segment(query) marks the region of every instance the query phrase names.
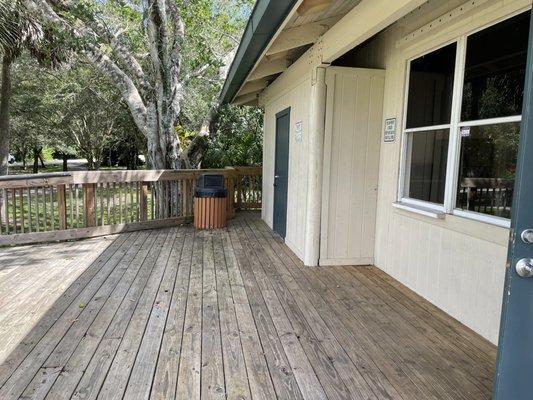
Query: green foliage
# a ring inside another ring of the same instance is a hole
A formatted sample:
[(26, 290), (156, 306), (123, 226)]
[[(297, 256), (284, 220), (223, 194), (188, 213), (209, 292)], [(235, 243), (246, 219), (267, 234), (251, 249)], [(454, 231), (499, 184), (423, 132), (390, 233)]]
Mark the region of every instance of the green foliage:
[[(146, 152), (146, 139), (141, 136), (115, 85), (83, 61), (81, 52), (88, 39), (111, 56), (111, 47), (98, 37), (88, 38), (73, 37), (54, 25), (43, 27), (44, 34), (53, 37), (53, 41), (43, 41), (38, 45), (45, 55), (63, 54), (64, 65), (54, 70), (46, 70), (32, 60), (27, 52), (15, 63), (12, 115), (12, 148), (22, 157), (31, 157), (34, 148), (50, 148), (60, 154), (94, 159), (93, 169), (103, 165), (114, 166), (118, 164), (137, 169), (138, 155)], [(210, 110), (216, 106), (224, 78), (221, 74), (221, 67), (229, 65), (255, 0), (191, 0), (184, 2), (176, 0), (180, 6), (185, 25), (185, 35), (182, 46), (182, 60), (181, 79), (185, 94), (175, 130), (183, 149), (193, 140)], [(71, 23), (77, 20), (94, 21), (121, 34), (116, 38), (136, 56), (149, 78), (153, 72), (148, 55), (149, 47), (142, 7), (143, 0), (75, 0), (73, 10), (62, 9), (60, 15)], [(209, 149), (204, 165), (220, 166), (231, 165), (254, 165), (261, 162), (261, 111), (255, 109), (225, 107), (217, 118), (215, 137), (209, 139)], [(54, 57), (42, 57), (41, 64), (52, 64)], [(8, 4), (7, 0), (0, 0), (0, 10), (3, 3)], [(60, 7), (61, 2), (56, 2), (55, 7)]]
[(215, 135), (209, 141), (207, 154), (204, 159), (203, 167), (208, 168), (222, 168), (228, 166), (256, 166), (262, 164), (262, 135), (263, 113), (261, 109), (253, 107), (246, 107), (224, 106), (219, 114), (218, 128)]
[(124, 155), (128, 155), (127, 146), (135, 146), (136, 154), (143, 149), (143, 142), (128, 110), (113, 86), (106, 78), (86, 64), (79, 63), (52, 71), (46, 70), (25, 55), (15, 64), (12, 109), (12, 147), (20, 157), (30, 157), (34, 148), (52, 148), (55, 152), (87, 158), (91, 169), (97, 169), (104, 160), (106, 154), (115, 147), (121, 147)]
[[(241, 35), (254, 4), (254, 0), (191, 0), (187, 8), (183, 8), (184, 20), (186, 26), (183, 50), (183, 74), (186, 86), (186, 96), (179, 119), (182, 126), (189, 131), (198, 131), (204, 118), (217, 100), (225, 77), (220, 75), (220, 68), (230, 63), (234, 51), (238, 46)], [(198, 70), (202, 70), (202, 74), (194, 75)]]

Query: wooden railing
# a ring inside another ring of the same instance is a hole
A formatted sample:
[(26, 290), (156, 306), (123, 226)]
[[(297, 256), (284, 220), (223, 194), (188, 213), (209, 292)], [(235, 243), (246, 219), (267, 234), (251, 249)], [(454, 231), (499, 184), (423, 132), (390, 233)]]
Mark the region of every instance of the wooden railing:
[(196, 180), (204, 172), (224, 174), (228, 191), (228, 216), (233, 216), (236, 210), (252, 210), (261, 208), (261, 167), (238, 167), (234, 168), (203, 170), (125, 171), (99, 171), (25, 175), (0, 177), (0, 246), (48, 241), (75, 239), (143, 229), (169, 226), (190, 222), (193, 216), (194, 188)]
[(262, 203), (262, 167), (236, 167), (235, 192), (235, 208), (238, 210), (260, 210)]
[(494, 215), (506, 218), (510, 218), (514, 186), (514, 179), (486, 178), (466, 178), (461, 181), (458, 195), (457, 206), (462, 209), (482, 213)]

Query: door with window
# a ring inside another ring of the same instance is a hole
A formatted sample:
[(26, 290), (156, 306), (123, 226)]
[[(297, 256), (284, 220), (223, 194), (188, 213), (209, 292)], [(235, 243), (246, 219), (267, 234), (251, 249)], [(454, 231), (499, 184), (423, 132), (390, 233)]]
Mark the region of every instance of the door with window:
[(285, 238), (286, 234), (287, 208), (288, 184), (289, 154), (290, 120), (290, 108), (282, 111), (276, 115), (276, 133), (275, 156), (274, 196), (273, 219), (273, 228), (281, 237)]
[(410, 61), (409, 68), (407, 103), (404, 131), (405, 138), (403, 171), (399, 202), (415, 207), (422, 207), (437, 214), (448, 213), (505, 227), (509, 227), (513, 199), (522, 108), (530, 15), (528, 11), (469, 35), (460, 38), (454, 42)]

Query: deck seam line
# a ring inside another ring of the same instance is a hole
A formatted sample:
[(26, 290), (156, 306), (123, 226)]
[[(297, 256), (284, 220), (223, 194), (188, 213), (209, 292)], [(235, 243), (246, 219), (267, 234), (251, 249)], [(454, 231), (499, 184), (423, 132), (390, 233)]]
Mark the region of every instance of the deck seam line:
[[(86, 364), (89, 366), (97, 352), (103, 340), (106, 339), (106, 333), (108, 332), (111, 325), (120, 308), (125, 301), (128, 294), (134, 284), (137, 277), (141, 271), (144, 264), (150, 253), (150, 252), (157, 242), (157, 234), (152, 243), (148, 249), (146, 249), (146, 253), (140, 263), (139, 268), (126, 293), (117, 308), (98, 345), (95, 350), (91, 355), (89, 362)], [(146, 280), (139, 294), (139, 299), (140, 299), (144, 291), (155, 266), (155, 261), (149, 268), (149, 272), (146, 278)], [(128, 328), (126, 327), (124, 334), (120, 337), (107, 337), (107, 339), (116, 339), (120, 341), (117, 347), (117, 352)], [(128, 321), (128, 326), (138, 306), (138, 299), (137, 302)], [(71, 395), (72, 397), (82, 380), (83, 375), (78, 381)], [(102, 386), (106, 379), (109, 371), (109, 368), (102, 381)], [(149, 233), (148, 238), (155, 232), (155, 230), (151, 230)], [(110, 362), (110, 368), (115, 357), (116, 352)], [(100, 392), (101, 388), (100, 386), (98, 393)]]
[[(269, 376), (271, 380), (273, 389), (275, 393), (277, 399), (279, 399), (279, 394), (275, 384), (275, 380), (274, 380), (270, 365), (266, 356), (265, 347), (263, 343), (263, 339), (261, 337), (255, 315), (251, 306), (249, 294), (243, 279), (241, 270), (242, 268), (241, 263), (235, 255), (236, 266), (243, 281), (243, 288), (247, 298), (248, 302), (247, 304), (250, 310), (259, 341), (261, 345), (261, 349), (265, 362)], [(233, 251), (235, 252), (234, 246), (234, 238), (229, 233), (230, 228), (235, 228), (236, 220), (231, 222), (228, 228), (228, 238), (232, 246)], [(235, 239), (241, 245), (242, 245), (240, 240), (237, 235)], [(285, 356), (286, 358), (285, 350), (283, 349)], [(255, 275), (254, 276), (254, 280), (256, 280)], [(300, 390), (299, 386), (298, 388), (299, 392)]]
[[(155, 376), (157, 372), (157, 368), (159, 361), (161, 348), (165, 334), (165, 329), (167, 325), (169, 314), (170, 314), (171, 304), (173, 298), (178, 277), (179, 271), (183, 268), (180, 262), (185, 244), (186, 236), (184, 233), (181, 243), (179, 253), (178, 265), (177, 265), (171, 292), (169, 297), (169, 301), (168, 308), (166, 314), (161, 336), (159, 342), (158, 350), (155, 362), (150, 385), (149, 394), (148, 398), (150, 399), (153, 388)], [(175, 236), (173, 246), (176, 240), (176, 236), (178, 232), (181, 233), (183, 232), (179, 232), (186, 229), (182, 227), (178, 227), (178, 228), (175, 232)], [(167, 267), (164, 269), (168, 268), (168, 264), (172, 254), (172, 250), (169, 254), (169, 258), (167, 261)]]
[[(96, 319), (104, 309), (105, 306), (110, 297), (112, 296), (118, 285), (123, 279), (128, 269), (126, 267), (123, 274), (120, 279), (115, 286), (106, 300), (102, 305), (102, 307), (97, 313), (92, 323), (88, 326), (87, 330), (78, 343), (71, 354), (66, 361), (64, 366), (61, 367), (63, 372), (66, 366), (82, 342), (83, 339), (87, 333), (91, 328), (93, 324)], [(113, 316), (110, 321), (98, 343), (95, 349), (97, 349), (104, 338), (106, 333), (120, 308), (120, 307), (125, 300), (127, 295), (129, 292), (142, 268), (142, 265), (148, 254), (148, 251), (143, 259), (140, 266), (128, 287), (128, 289), (125, 293), (124, 298), (121, 300), (113, 314)], [(48, 390), (47, 395), (51, 391), (57, 380), (58, 376)], [(96, 350), (92, 354), (87, 365), (89, 365), (93, 358), (96, 352)], [(74, 393), (78, 385), (79, 381), (81, 381), (81, 376), (80, 379), (77, 383), (71, 395)], [(140, 251), (142, 246), (140, 246), (138, 251), (133, 258), (135, 258)], [(155, 242), (155, 240), (150, 246), (148, 250), (152, 248)]]
[[(239, 325), (239, 321), (236, 310), (234, 297), (233, 290), (233, 286), (230, 281), (229, 276), (229, 272), (227, 262), (227, 257), (223, 242), (224, 240), (224, 236), (222, 233), (219, 238), (221, 247), (224, 264), (224, 268), (228, 277), (228, 287), (231, 294), (231, 299), (233, 306), (233, 314), (239, 330), (239, 342), (241, 351), (243, 355), (244, 370), (246, 374), (246, 380), (249, 392), (252, 397), (252, 389), (250, 385), (250, 380), (248, 371), (248, 367), (244, 353), (244, 348), (242, 343), (242, 339)], [(268, 374), (271, 380), (270, 372), (267, 367)], [(263, 352), (263, 346), (260, 341), (261, 349)], [(224, 228), (223, 231), (227, 232), (227, 228)], [(254, 327), (255, 325), (255, 319), (254, 321)]]
[[(33, 377), (24, 388), (22, 391), (21, 395), (22, 397), (24, 393), (29, 387), (41, 369), (46, 368), (45, 365), (48, 360), (54, 353), (57, 348), (63, 341), (73, 327), (73, 325), (70, 325), (59, 341), (55, 344), (52, 350), (48, 355), (36, 372), (36, 373)], [(110, 272), (102, 283), (95, 292), (93, 296), (87, 301), (86, 306), (93, 300), (100, 289), (107, 281), (113, 272), (115, 272), (117, 267), (126, 255), (126, 252), (121, 259), (117, 263)], [(103, 307), (111, 295), (112, 290), (105, 299), (101, 307)], [(125, 268), (117, 282), (120, 282), (126, 271)], [(100, 308), (93, 318), (93, 322), (95, 320), (101, 308)], [(85, 310), (85, 306), (84, 308), (80, 313), (81, 314)], [(92, 324), (92, 323), (87, 327), (87, 331)], [(64, 366), (60, 368), (62, 372), (63, 370)], [(83, 337), (81, 335), (80, 342)]]
[[(127, 330), (130, 325), (132, 319), (139, 305), (139, 301), (143, 294), (155, 267), (155, 260), (147, 277), (146, 281), (140, 294), (134, 309), (129, 319), (124, 333), (120, 339), (117, 349), (110, 360), (109, 367), (104, 375), (101, 385), (98, 389), (96, 396), (97, 399), (100, 395), (101, 391), (106, 381), (114, 361), (126, 334)], [(146, 253), (146, 258), (150, 252), (157, 241), (157, 234), (153, 241)], [(157, 230), (149, 230), (148, 238)], [(81, 381), (81, 378), (79, 384), (74, 391), (75, 392)], [(145, 258), (142, 262), (144, 263)]]
[[(93, 278), (102, 270), (107, 263), (117, 252), (126, 239), (125, 237), (123, 242), (118, 245), (118, 247), (107, 259), (98, 270), (94, 274), (83, 288), (81, 288), (72, 301), (68, 303), (58, 318), (59, 319), (61, 318), (74, 302), (87, 286), (91, 283)], [(10, 380), (13, 375), (41, 341), (55, 325), (55, 321), (41, 336), (35, 343), (13, 371), (11, 373), (4, 383), (0, 386), (0, 390), (5, 387), (6, 383)], [(107, 279), (115, 269), (116, 265), (109, 272), (105, 277), (100, 285), (96, 289), (91, 297), (91, 300)], [(33, 379), (27, 383), (22, 391), (22, 394), (26, 389)], [(43, 365), (46, 360), (45, 359), (39, 368), (40, 369)], [(65, 336), (63, 335), (60, 341)], [(121, 261), (122, 257), (117, 263)], [(56, 348), (57, 344), (53, 347)], [(68, 331), (70, 328), (66, 330)]]
[(181, 358), (183, 346), (183, 340), (185, 327), (187, 308), (189, 301), (190, 285), (192, 269), (194, 249), (194, 243), (196, 239), (196, 231), (193, 229), (192, 234), (191, 248), (190, 257), (189, 270), (187, 288), (187, 292), (185, 298), (184, 310), (184, 314), (181, 332), (180, 343), (180, 357), (178, 358), (177, 369), (177, 374), (174, 386), (174, 393), (173, 398), (175, 398), (177, 393), (177, 388), (181, 363)]
[[(140, 349), (145, 336), (146, 331), (150, 318), (152, 310), (153, 312), (154, 305), (157, 299), (157, 295), (161, 286), (161, 283), (168, 266), (168, 261), (170, 257), (171, 251), (169, 251), (168, 256), (166, 260), (164, 269), (161, 272), (161, 278), (158, 285), (151, 303), (151, 310), (145, 323), (141, 338), (137, 347), (130, 372), (124, 386), (124, 390), (122, 394), (121, 398), (124, 399), (134, 367), (136, 363), (138, 355)], [(175, 229), (169, 229), (165, 238), (162, 245), (164, 245), (169, 236), (174, 232), (175, 234)], [(172, 239), (172, 247), (176, 239), (174, 233), (174, 237)], [(159, 258), (158, 256), (154, 262), (154, 268)], [(117, 349), (117, 353), (120, 347), (120, 345)], [(152, 272), (155, 270), (152, 268)], [(132, 316), (133, 319), (133, 313)]]

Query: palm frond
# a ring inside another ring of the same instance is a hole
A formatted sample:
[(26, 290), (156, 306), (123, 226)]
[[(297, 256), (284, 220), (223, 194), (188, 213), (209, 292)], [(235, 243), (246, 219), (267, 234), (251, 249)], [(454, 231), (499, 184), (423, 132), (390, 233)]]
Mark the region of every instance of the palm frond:
[(19, 51), (23, 46), (32, 46), (42, 40), (44, 35), (41, 24), (36, 20), (31, 17), (20, 0), (0, 0), (0, 47), (15, 52)]

